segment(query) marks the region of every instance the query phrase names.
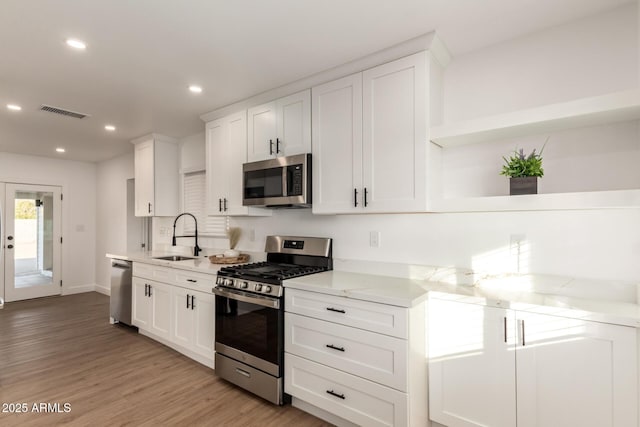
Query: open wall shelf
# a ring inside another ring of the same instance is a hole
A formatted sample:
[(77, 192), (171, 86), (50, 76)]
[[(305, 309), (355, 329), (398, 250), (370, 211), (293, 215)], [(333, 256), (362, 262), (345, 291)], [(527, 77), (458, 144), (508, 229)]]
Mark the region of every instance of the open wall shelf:
[(512, 112), (435, 127), (431, 128), (430, 141), (442, 147), (449, 147), (490, 141), (558, 131), (567, 129), (605, 124), (640, 119), (640, 90), (631, 90), (599, 96), (584, 98), (572, 101)]
[(436, 212), (485, 212), (508, 211), (573, 210), (619, 208), (640, 208), (640, 190), (620, 190), (585, 192), (539, 194), (531, 195), (478, 197), (440, 199), (432, 202), (432, 210)]

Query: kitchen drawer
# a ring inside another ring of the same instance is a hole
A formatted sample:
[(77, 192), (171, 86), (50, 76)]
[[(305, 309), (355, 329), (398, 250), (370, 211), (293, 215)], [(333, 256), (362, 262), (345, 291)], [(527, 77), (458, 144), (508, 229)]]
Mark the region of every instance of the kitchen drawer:
[(333, 296), (312, 292), (285, 288), (285, 307), (286, 311), (358, 328), (404, 339), (408, 339), (408, 321), (407, 312), (405, 308), (341, 297)]
[(166, 283), (173, 283), (173, 269), (167, 267), (157, 266), (156, 265), (134, 262), (133, 267), (133, 276), (139, 277)]
[(215, 286), (216, 275), (212, 275), (182, 270), (174, 269), (173, 271), (174, 275), (172, 284), (179, 286), (208, 293), (211, 293), (212, 288)]
[(396, 389), (405, 392), (407, 391), (407, 363), (408, 341), (358, 329), (290, 313), (285, 314), (285, 351), (332, 367)]
[(285, 364), (286, 368), (285, 383), (285, 392), (293, 396), (359, 425), (368, 426), (406, 426), (408, 409), (407, 395), (398, 391), (293, 355), (285, 352)]

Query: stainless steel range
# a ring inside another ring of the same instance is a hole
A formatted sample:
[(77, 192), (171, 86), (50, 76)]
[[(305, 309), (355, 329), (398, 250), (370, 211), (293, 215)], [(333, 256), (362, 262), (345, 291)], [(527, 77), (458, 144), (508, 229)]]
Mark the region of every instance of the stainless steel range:
[(215, 330), (215, 363), (217, 375), (267, 400), (280, 405), (289, 400), (283, 392), (284, 356), (284, 305), (282, 280), (307, 275), (332, 269), (332, 240), (328, 238), (268, 236), (266, 242), (267, 261), (223, 268), (219, 271), (214, 290), (216, 303)]

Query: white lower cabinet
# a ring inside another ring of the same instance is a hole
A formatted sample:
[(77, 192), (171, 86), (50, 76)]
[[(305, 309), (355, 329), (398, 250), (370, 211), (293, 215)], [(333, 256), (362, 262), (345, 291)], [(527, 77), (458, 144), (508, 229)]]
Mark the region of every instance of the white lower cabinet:
[[(196, 273), (139, 263), (134, 263), (132, 310), (132, 323), (139, 328), (140, 332), (174, 348), (189, 357), (211, 367), (214, 367), (215, 309), (215, 295), (203, 291), (214, 281), (212, 275)], [(160, 283), (147, 277), (163, 277), (166, 283)]]
[(168, 339), (170, 334), (170, 286), (150, 280), (133, 277), (132, 284), (133, 288), (132, 303), (132, 323), (140, 329), (147, 330), (161, 338)]
[(635, 328), (574, 319), (559, 316), (537, 314), (433, 298), (429, 302), (429, 399), (431, 420), (449, 427), (485, 426), (498, 427), (525, 426), (638, 427), (637, 347), (637, 333)]
[[(427, 394), (425, 340), (425, 305), (406, 308), (286, 288), (285, 296), (285, 392), (305, 403), (351, 423), (366, 426), (427, 426)], [(387, 334), (376, 332), (381, 324)]]

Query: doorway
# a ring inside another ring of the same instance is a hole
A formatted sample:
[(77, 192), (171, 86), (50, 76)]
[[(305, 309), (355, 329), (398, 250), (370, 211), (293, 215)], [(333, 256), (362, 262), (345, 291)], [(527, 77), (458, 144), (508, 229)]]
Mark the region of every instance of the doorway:
[(61, 187), (37, 185), (7, 183), (4, 187), (4, 224), (1, 236), (3, 240), (4, 276), (4, 288), (5, 300), (8, 302), (61, 294)]

